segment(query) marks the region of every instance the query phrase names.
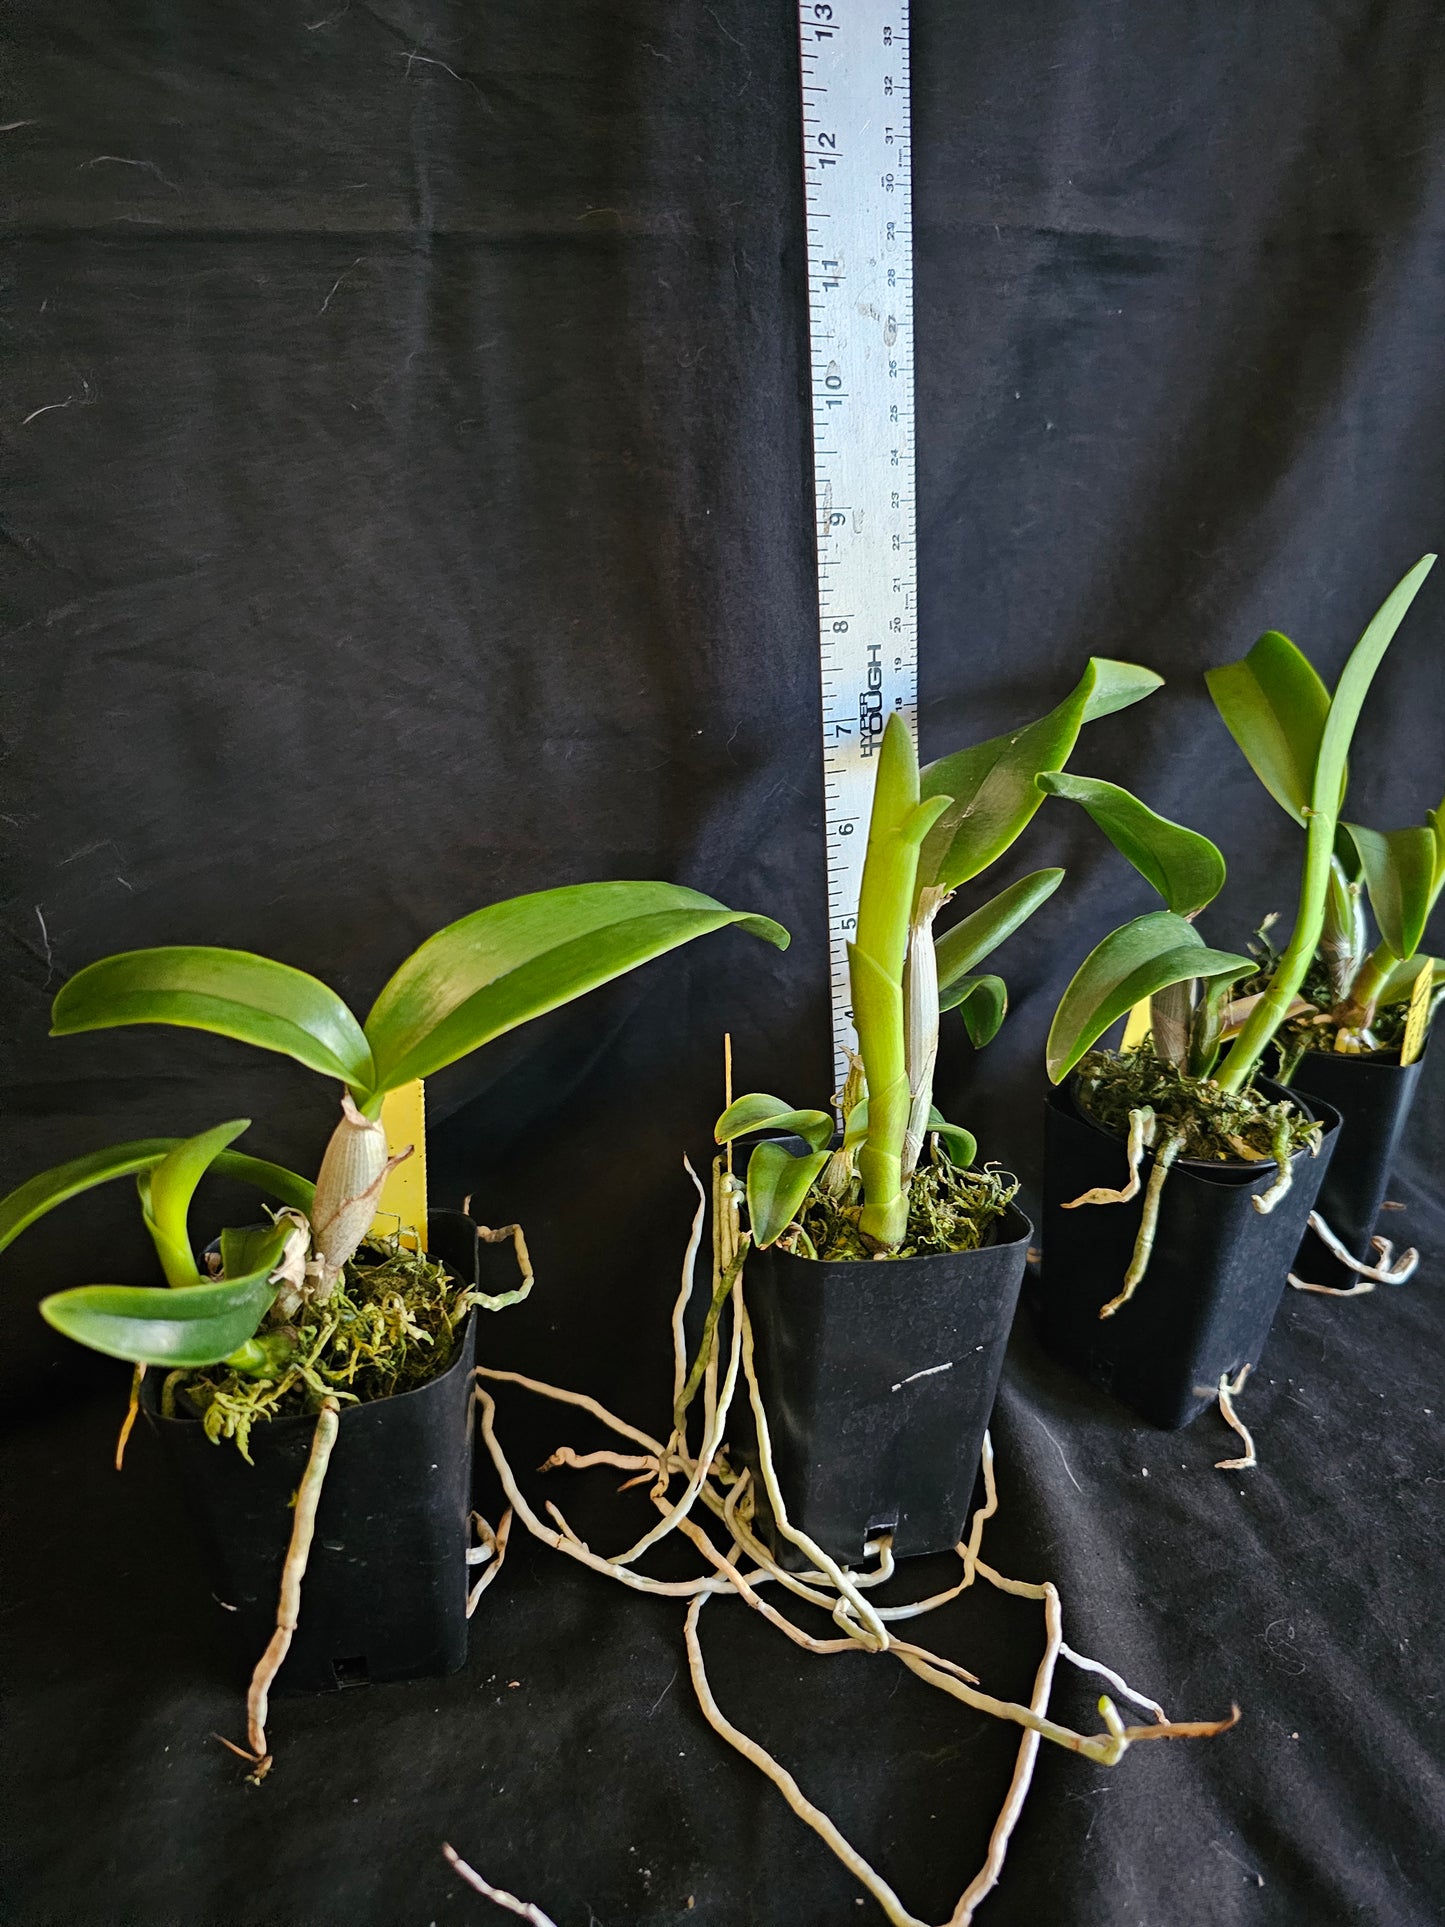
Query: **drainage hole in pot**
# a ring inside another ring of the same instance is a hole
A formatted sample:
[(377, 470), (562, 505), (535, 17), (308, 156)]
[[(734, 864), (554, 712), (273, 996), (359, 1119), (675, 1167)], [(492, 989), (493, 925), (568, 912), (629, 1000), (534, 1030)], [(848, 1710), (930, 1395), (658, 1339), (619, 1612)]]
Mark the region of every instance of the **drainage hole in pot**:
[(883, 1534), (896, 1535), (898, 1520), (898, 1514), (896, 1508), (893, 1512), (875, 1516), (868, 1522), (864, 1535), (865, 1549), (867, 1544)]
[(341, 1689), (369, 1685), (369, 1666), (365, 1655), (348, 1658), (335, 1658), (332, 1662), (337, 1684)]

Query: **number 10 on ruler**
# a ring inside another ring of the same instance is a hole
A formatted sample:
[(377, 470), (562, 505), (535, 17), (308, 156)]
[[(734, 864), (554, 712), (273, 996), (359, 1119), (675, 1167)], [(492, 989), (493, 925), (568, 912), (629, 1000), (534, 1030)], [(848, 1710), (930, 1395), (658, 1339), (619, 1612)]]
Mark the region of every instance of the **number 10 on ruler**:
[(839, 1079), (854, 1041), (845, 952), (855, 924), (876, 752), (887, 715), (899, 710), (916, 730), (917, 678), (910, 126), (908, 7), (897, 0), (803, 0), (799, 9), (812, 395), (825, 812), (833, 1034)]

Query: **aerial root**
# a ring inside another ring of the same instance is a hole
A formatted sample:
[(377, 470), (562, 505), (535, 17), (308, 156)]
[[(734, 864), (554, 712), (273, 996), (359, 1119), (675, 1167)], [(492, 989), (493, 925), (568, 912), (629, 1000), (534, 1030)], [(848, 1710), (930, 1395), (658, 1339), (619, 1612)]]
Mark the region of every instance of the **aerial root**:
[(1369, 1294), (1378, 1283), (1403, 1284), (1413, 1275), (1419, 1264), (1419, 1251), (1411, 1246), (1396, 1259), (1392, 1241), (1377, 1234), (1369, 1240), (1376, 1257), (1373, 1265), (1355, 1258), (1343, 1244), (1319, 1212), (1311, 1212), (1308, 1222), (1309, 1227), (1337, 1260), (1357, 1275), (1357, 1282), (1349, 1287), (1330, 1287), (1307, 1282), (1291, 1272), (1287, 1280), (1295, 1289), (1320, 1295), (1347, 1297)]
[(472, 1511), (469, 1521), (478, 1533), (478, 1544), (468, 1550), (465, 1561), (469, 1567), (485, 1565), (487, 1569), (466, 1595), (466, 1618), (472, 1617), (482, 1595), (499, 1573), (504, 1562), (513, 1516), (510, 1507), (503, 1515), (499, 1525), (494, 1531), (482, 1514)]
[(1235, 1471), (1254, 1468), (1258, 1462), (1251, 1434), (1234, 1409), (1233, 1399), (1239, 1396), (1252, 1369), (1251, 1362), (1242, 1366), (1234, 1380), (1230, 1380), (1227, 1372), (1221, 1375), (1218, 1388), (1218, 1400), (1221, 1413), (1225, 1420), (1244, 1442), (1244, 1454), (1240, 1457), (1216, 1462), (1216, 1469)]
[(1062, 1208), (1072, 1210), (1088, 1205), (1102, 1205), (1130, 1202), (1139, 1192), (1141, 1181), (1141, 1162), (1144, 1150), (1153, 1146), (1157, 1122), (1153, 1109), (1145, 1108), (1130, 1110), (1127, 1146), (1128, 1180), (1122, 1188), (1094, 1187), (1078, 1197), (1063, 1204)]
[[(1008, 1578), (981, 1559), (982, 1532), (999, 1506), (991, 1443), (985, 1434), (982, 1457), (984, 1497), (956, 1551), (963, 1570), (958, 1582), (918, 1601), (874, 1606), (867, 1593), (894, 1573), (891, 1538), (883, 1534), (864, 1549), (876, 1565), (860, 1572), (837, 1562), (790, 1521), (777, 1476), (754, 1360), (752, 1328), (744, 1302), (736, 1182), (719, 1159), (714, 1163), (712, 1320), (690, 1369), (684, 1350), (684, 1319), (701, 1239), (701, 1218), (694, 1218), (682, 1291), (674, 1307), (673, 1433), (665, 1443), (620, 1419), (593, 1398), (514, 1373), (477, 1367), (473, 1394), (484, 1439), (511, 1509), (530, 1533), (566, 1556), (634, 1590), (688, 1600), (684, 1631), (690, 1677), (703, 1715), (719, 1734), (770, 1779), (790, 1806), (877, 1900), (893, 1927), (924, 1927), (773, 1755), (726, 1719), (710, 1690), (699, 1634), (701, 1608), (713, 1594), (735, 1595), (796, 1646), (821, 1657), (849, 1653), (891, 1657), (929, 1686), (1023, 1729), (1010, 1783), (982, 1865), (945, 1927), (968, 1927), (977, 1905), (998, 1881), (1010, 1839), (1027, 1796), (1041, 1739), (1111, 1765), (1137, 1740), (1210, 1736), (1227, 1730), (1240, 1715), (1209, 1722), (1170, 1722), (1161, 1706), (1102, 1664), (1077, 1653), (1063, 1641), (1061, 1604), (1055, 1586)], [(649, 1486), (659, 1521), (624, 1552), (609, 1558), (591, 1549), (571, 1527), (555, 1501), (545, 1501), (548, 1525), (524, 1496), (497, 1436), (495, 1400), (484, 1382), (509, 1383), (591, 1415), (634, 1449), (582, 1451), (563, 1445), (549, 1456), (541, 1469), (604, 1467), (633, 1474), (629, 1483)], [(945, 1606), (978, 1581), (1043, 1608), (1045, 1642), (1028, 1705), (1001, 1700), (981, 1690), (976, 1676), (957, 1662), (893, 1635), (891, 1625)], [(1151, 1716), (1150, 1724), (1127, 1726), (1108, 1697), (1099, 1701), (1103, 1731), (1081, 1734), (1049, 1718), (1049, 1701), (1059, 1660), (1094, 1674)], [(688, 1542), (708, 1568), (691, 1579), (662, 1581), (635, 1570), (638, 1555), (675, 1532)], [(756, 1426), (758, 1458), (755, 1471), (730, 1465), (722, 1445), (729, 1413), (744, 1387)], [(813, 1562), (802, 1574), (787, 1571), (753, 1532), (753, 1508), (765, 1498), (778, 1532)], [(833, 1617), (836, 1635), (815, 1637), (762, 1594), (768, 1583)], [(538, 1927), (551, 1927), (540, 1910), (488, 1884), (447, 1848), (447, 1858), (475, 1889)], [(702, 1387), (702, 1437), (695, 1451), (688, 1436), (689, 1406)], [(731, 1541), (725, 1550), (693, 1513), (700, 1505)], [(684, 1483), (680, 1498), (670, 1497), (674, 1479)], [(1155, 1161), (1166, 1169), (1168, 1144)]]
[(505, 1910), (513, 1913), (534, 1927), (555, 1927), (555, 1923), (540, 1908), (490, 1884), (447, 1843), (443, 1843), (442, 1853), (461, 1878), (478, 1892)]
[(1168, 1137), (1157, 1151), (1146, 1190), (1134, 1249), (1121, 1292), (1100, 1309), (1099, 1318), (1104, 1319), (1112, 1316), (1131, 1299), (1137, 1286), (1146, 1273), (1154, 1245), (1161, 1197), (1169, 1172), (1183, 1147), (1183, 1136)]
[(139, 1362), (134, 1368), (128, 1405), (117, 1440), (114, 1463), (117, 1472), (122, 1470), (126, 1447), (135, 1423), (139, 1407), (140, 1388), (146, 1372), (146, 1366)]
[(322, 1399), (307, 1463), (296, 1497), (291, 1535), (282, 1574), (275, 1631), (253, 1673), (248, 1694), (248, 1750), (224, 1739), (222, 1744), (252, 1764), (251, 1783), (259, 1785), (274, 1764), (265, 1736), (269, 1691), (290, 1647), (299, 1619), (301, 1588), (309, 1558), (319, 1500), (338, 1431), (340, 1407), (337, 1399), (329, 1394)]
[(1266, 1190), (1251, 1196), (1254, 1210), (1261, 1215), (1269, 1215), (1293, 1186), (1294, 1170), (1290, 1144), (1291, 1134), (1289, 1117), (1285, 1115), (1281, 1117), (1275, 1128), (1271, 1149), (1276, 1166), (1276, 1177)]

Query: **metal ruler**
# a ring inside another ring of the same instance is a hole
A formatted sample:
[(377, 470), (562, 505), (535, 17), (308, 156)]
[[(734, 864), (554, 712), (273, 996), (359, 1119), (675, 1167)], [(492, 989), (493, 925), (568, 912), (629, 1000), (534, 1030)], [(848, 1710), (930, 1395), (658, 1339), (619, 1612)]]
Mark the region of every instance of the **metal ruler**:
[(839, 1080), (855, 1041), (845, 948), (855, 926), (877, 749), (888, 713), (901, 711), (916, 734), (917, 676), (909, 34), (908, 0), (800, 0), (800, 32), (818, 571), (826, 849), (833, 1034)]

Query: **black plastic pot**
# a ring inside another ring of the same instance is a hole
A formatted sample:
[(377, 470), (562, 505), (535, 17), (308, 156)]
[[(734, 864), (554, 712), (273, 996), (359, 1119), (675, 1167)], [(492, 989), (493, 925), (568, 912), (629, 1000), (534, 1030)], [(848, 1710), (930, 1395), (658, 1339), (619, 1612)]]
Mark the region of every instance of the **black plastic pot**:
[[(299, 1626), (277, 1680), (277, 1692), (320, 1692), (364, 1683), (444, 1674), (458, 1670), (467, 1659), (466, 1558), (472, 1465), (471, 1382), (476, 1322), (474, 1310), (462, 1326), (454, 1357), (443, 1373), (411, 1392), (355, 1406), (344, 1406), (318, 1507), (316, 1529), (302, 1590)], [(197, 1419), (159, 1417), (154, 1373), (146, 1379), (147, 1410), (198, 1530), (213, 1593), (235, 1635), (238, 1664), (248, 1676), (274, 1629), (279, 1583), (292, 1526), (292, 1502), (310, 1451), (316, 1421), (309, 1416), (276, 1419), (252, 1428), (249, 1466), (232, 1442), (210, 1443)], [(429, 1247), (468, 1285), (476, 1278), (476, 1238), (471, 1222), (459, 1213), (435, 1212), (429, 1223)]]
[[(1215, 1401), (1221, 1375), (1258, 1364), (1310, 1211), (1324, 1178), (1339, 1130), (1339, 1115), (1325, 1101), (1304, 1101), (1261, 1079), (1258, 1086), (1273, 1098), (1292, 1096), (1325, 1127), (1319, 1154), (1295, 1153), (1293, 1187), (1267, 1216), (1255, 1211), (1251, 1195), (1264, 1191), (1277, 1173), (1273, 1162), (1226, 1164), (1178, 1161), (1163, 1186), (1152, 1259), (1131, 1300), (1106, 1320), (1099, 1317), (1100, 1308), (1120, 1292), (1142, 1215), (1143, 1189), (1130, 1203), (1063, 1209), (1064, 1203), (1095, 1187), (1119, 1187), (1127, 1175), (1124, 1139), (1088, 1118), (1074, 1100), (1074, 1079), (1047, 1095), (1041, 1306), (1043, 1341), (1049, 1350), (1148, 1420), (1169, 1430), (1184, 1427)], [(1154, 1161), (1145, 1154), (1144, 1184)]]
[[(1409, 1067), (1374, 1058), (1307, 1051), (1294, 1073), (1291, 1088), (1311, 1099), (1320, 1098), (1340, 1112), (1341, 1126), (1332, 1162), (1319, 1192), (1316, 1208), (1346, 1249), (1367, 1264), (1375, 1261), (1369, 1242), (1378, 1221), (1423, 1066), (1423, 1056)], [(1357, 1283), (1357, 1275), (1335, 1258), (1311, 1230), (1306, 1231), (1294, 1270), (1310, 1282), (1338, 1288)]]
[[(1025, 1266), (1032, 1226), (1012, 1205), (996, 1227), (995, 1242), (977, 1251), (878, 1261), (815, 1261), (772, 1248), (750, 1254), (745, 1269), (746, 1299), (755, 1336), (757, 1371), (788, 1518), (840, 1562), (860, 1563), (865, 1542), (877, 1532), (891, 1531), (895, 1558), (949, 1550), (961, 1539)], [(761, 1519), (762, 1531), (782, 1563), (792, 1568), (806, 1562)], [(755, 1442), (745, 1418), (734, 1433), (740, 1457), (756, 1466)]]

